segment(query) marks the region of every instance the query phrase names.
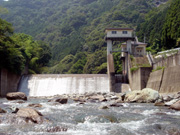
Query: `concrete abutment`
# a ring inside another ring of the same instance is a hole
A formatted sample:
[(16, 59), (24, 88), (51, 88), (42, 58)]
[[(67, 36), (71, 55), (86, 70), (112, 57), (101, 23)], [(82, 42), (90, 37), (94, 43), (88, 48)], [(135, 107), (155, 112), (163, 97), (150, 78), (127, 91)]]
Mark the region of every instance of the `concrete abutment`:
[(0, 96), (2, 97), (7, 96), (5, 95), (9, 92), (16, 92), (18, 87), (21, 76), (11, 72), (5, 69), (1, 69), (0, 72)]

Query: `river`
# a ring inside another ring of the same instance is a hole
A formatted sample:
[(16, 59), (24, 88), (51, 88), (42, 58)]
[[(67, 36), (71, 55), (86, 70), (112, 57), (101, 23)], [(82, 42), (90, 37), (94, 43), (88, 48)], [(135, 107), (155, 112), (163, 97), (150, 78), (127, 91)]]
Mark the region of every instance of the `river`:
[[(178, 111), (171, 110), (166, 107), (157, 107), (152, 104), (126, 103), (122, 103), (122, 106), (118, 107), (109, 107), (109, 109), (99, 109), (100, 106), (108, 105), (111, 102), (87, 102), (83, 104), (80, 104), (69, 99), (67, 104), (56, 104), (53, 102), (48, 102), (49, 98), (29, 98), (27, 102), (21, 103), (16, 102), (18, 101), (9, 101), (1, 97), (0, 102), (0, 107), (8, 111), (6, 114), (0, 114), (1, 121), (0, 126), (0, 134), (3, 135), (174, 135), (180, 135), (180, 112)], [(36, 109), (40, 112), (51, 122), (46, 122), (42, 124), (21, 124), (21, 122), (17, 123), (9, 120), (8, 115), (12, 113), (12, 108), (18, 108), (25, 107), (33, 103), (39, 103), (43, 106)], [(68, 129), (67, 131), (55, 132), (47, 132), (47, 128), (55, 127), (57, 126)], [(2, 119), (2, 117), (7, 119)]]

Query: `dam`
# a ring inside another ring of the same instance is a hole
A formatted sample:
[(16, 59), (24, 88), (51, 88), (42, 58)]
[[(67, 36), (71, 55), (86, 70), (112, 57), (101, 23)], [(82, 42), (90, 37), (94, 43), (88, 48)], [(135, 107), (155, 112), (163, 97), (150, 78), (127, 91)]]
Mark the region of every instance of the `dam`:
[(74, 94), (74, 93), (78, 94), (82, 94), (88, 92), (88, 93), (93, 92), (102, 92), (100, 93), (110, 92), (109, 87), (109, 82), (108, 75), (106, 74), (40, 74), (38, 75), (26, 75), (22, 76), (19, 86), (18, 91), (23, 92), (28, 96), (51, 96), (59, 94)]

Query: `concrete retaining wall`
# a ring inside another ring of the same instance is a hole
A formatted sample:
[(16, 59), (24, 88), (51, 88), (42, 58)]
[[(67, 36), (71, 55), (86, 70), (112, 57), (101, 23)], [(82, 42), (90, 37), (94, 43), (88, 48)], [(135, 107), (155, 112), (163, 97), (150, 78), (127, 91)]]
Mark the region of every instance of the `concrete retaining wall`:
[(160, 88), (162, 81), (163, 74), (163, 70), (156, 70), (158, 71), (151, 72), (150, 76), (148, 80), (147, 86), (145, 87), (150, 88), (151, 88), (158, 91), (160, 90)]
[(180, 65), (180, 53), (177, 54), (172, 56), (166, 57), (168, 58), (163, 58), (159, 61), (153, 64), (153, 69), (156, 69), (158, 67), (166, 67), (166, 68)]
[(131, 75), (131, 82), (130, 80), (131, 84), (130, 82), (131, 90), (140, 90), (141, 88), (141, 82), (140, 73), (140, 69), (137, 70), (132, 72)]
[(3, 69), (1, 69), (0, 72), (0, 96), (3, 97), (9, 92), (13, 92), (17, 91), (18, 84), (20, 79), (20, 75), (17, 75), (13, 73), (8, 71), (9, 70)]
[(151, 73), (152, 69), (151, 67), (140, 67), (138, 70), (131, 72), (131, 81), (130, 85), (132, 90), (140, 90), (144, 88), (146, 88), (146, 87), (150, 73)]
[(170, 93), (179, 92), (180, 90), (180, 66), (175, 66), (173, 67), (165, 68), (163, 72), (163, 70), (159, 70), (151, 73), (146, 87), (149, 88), (151, 88), (160, 92), (161, 93)]
[(180, 90), (180, 66), (175, 66), (173, 67), (165, 68), (162, 80), (162, 84), (160, 89), (160, 93), (168, 93), (179, 92)]
[(114, 63), (114, 59), (112, 54), (108, 54), (107, 59), (107, 64), (108, 72), (109, 82), (110, 80), (109, 85), (110, 85), (109, 88), (110, 86), (110, 91), (113, 92), (115, 91), (115, 82), (116, 84), (115, 79), (115, 72)]

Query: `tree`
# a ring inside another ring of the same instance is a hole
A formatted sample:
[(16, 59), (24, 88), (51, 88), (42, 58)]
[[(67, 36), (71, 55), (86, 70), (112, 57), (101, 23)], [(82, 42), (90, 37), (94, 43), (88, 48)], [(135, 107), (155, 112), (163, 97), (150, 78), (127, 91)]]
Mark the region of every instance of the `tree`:
[(178, 0), (174, 0), (171, 5), (166, 16), (166, 20), (164, 26), (163, 25), (162, 39), (162, 43), (164, 48), (167, 49), (173, 48), (176, 47), (178, 39), (180, 36), (180, 1)]
[(21, 53), (21, 52), (18, 47), (13, 41), (11, 37), (11, 36), (13, 33), (13, 29), (11, 24), (4, 20), (0, 19), (0, 60), (1, 58), (0, 64), (0, 68), (6, 68), (14, 72), (18, 73), (22, 72), (20, 71), (24, 68), (23, 61), (24, 63), (24, 59)]
[(28, 73), (30, 71), (32, 73), (38, 73), (40, 72), (40, 68), (47, 65), (47, 64), (51, 58), (51, 53), (50, 49), (45, 43), (40, 41), (38, 42), (34, 40), (33, 39), (31, 36), (21, 33), (17, 34), (14, 34), (12, 37), (17, 46), (19, 46), (19, 50), (20, 50), (22, 54), (25, 59), (25, 73)]

